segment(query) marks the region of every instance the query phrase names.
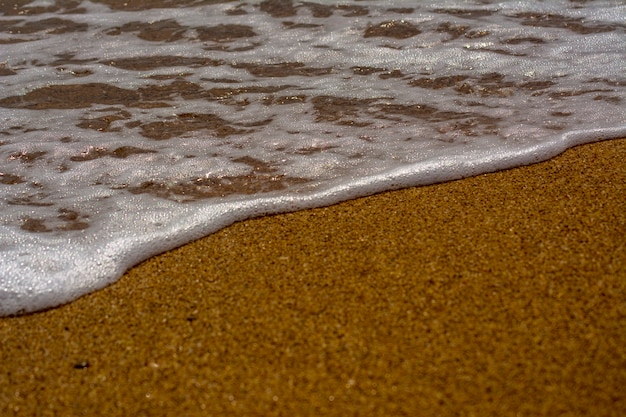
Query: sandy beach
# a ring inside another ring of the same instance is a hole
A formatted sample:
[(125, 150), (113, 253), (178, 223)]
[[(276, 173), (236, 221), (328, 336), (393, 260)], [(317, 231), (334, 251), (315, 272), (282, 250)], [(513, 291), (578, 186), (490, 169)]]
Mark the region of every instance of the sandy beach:
[(118, 283), (59, 308), (22, 317), (0, 318), (0, 416), (161, 416), (295, 416), (621, 416), (626, 415), (626, 201), (626, 138), (582, 146), (544, 163), (447, 183), (380, 194), (330, 207), (243, 221), (208, 237), (149, 260), (127, 272)]

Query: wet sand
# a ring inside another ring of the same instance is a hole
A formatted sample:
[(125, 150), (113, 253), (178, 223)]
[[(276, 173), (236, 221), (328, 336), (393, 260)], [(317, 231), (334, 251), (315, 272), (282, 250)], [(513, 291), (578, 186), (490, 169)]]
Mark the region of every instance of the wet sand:
[(579, 147), (545, 163), (442, 184), (386, 193), (329, 207), (241, 222), (197, 242), (151, 259), (129, 271), (118, 283), (63, 307), (28, 316), (0, 319), (0, 415), (239, 416), (345, 416), (349, 415), (492, 416), (626, 416), (626, 198), (626, 138)]

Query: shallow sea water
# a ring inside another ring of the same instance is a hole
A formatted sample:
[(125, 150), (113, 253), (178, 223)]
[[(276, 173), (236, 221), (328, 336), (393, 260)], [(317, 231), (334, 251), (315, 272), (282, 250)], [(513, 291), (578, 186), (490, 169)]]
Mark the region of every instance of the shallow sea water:
[(545, 160), (576, 144), (626, 136), (626, 6), (623, 1), (360, 1), (306, 2), (283, 0), (249, 1), (207, 1), (39, 0), (0, 3), (0, 316), (33, 311), (65, 303), (117, 280), (127, 268), (153, 255), (175, 247), (248, 217), (325, 205), (389, 189), (434, 183)]

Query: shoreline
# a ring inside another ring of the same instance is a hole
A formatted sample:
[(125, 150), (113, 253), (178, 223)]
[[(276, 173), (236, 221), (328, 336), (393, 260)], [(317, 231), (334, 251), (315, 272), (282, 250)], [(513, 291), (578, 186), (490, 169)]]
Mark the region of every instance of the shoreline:
[(128, 271), (117, 283), (62, 307), (20, 317), (0, 318), (0, 415), (23, 415), (50, 412), (57, 414), (166, 415), (405, 415), (420, 411), (420, 415), (554, 415), (562, 413), (616, 416), (626, 412), (626, 402), (620, 388), (626, 384), (626, 206), (626, 138), (577, 146), (546, 162), (445, 183), (383, 193), (322, 208), (259, 218), (234, 224), (210, 236), (148, 260)]

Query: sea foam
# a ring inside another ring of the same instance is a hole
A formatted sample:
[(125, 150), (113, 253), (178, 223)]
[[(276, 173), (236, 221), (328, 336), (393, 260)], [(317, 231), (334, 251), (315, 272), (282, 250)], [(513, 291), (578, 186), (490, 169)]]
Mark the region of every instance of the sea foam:
[(390, 189), (441, 182), (545, 160), (576, 144), (626, 136), (625, 90), (626, 5), (619, 1), (566, 2), (357, 1), (313, 2), (180, 2), (176, 9), (160, 3), (100, 1), (67, 6), (41, 0), (22, 7), (4, 6), (0, 43), (0, 315), (30, 312), (58, 305), (115, 282), (127, 268), (141, 261), (249, 217), (326, 205)]

